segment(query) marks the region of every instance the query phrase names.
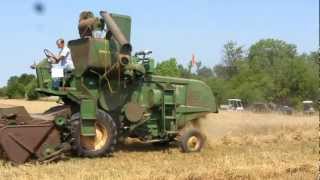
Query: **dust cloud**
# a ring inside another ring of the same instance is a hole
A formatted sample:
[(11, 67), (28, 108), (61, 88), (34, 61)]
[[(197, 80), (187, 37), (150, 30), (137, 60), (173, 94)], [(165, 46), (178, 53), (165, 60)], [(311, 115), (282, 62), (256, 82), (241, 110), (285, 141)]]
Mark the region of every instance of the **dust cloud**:
[(265, 138), (270, 137), (276, 139), (280, 136), (284, 134), (301, 134), (304, 132), (301, 132), (303, 128), (317, 128), (317, 116), (306, 116), (299, 114), (291, 116), (273, 113), (260, 114), (248, 112), (226, 112), (224, 111), (217, 114), (209, 114), (205, 117), (200, 119), (199, 123), (201, 130), (206, 136), (209, 143), (213, 144), (232, 138), (237, 139), (235, 138), (242, 137), (239, 139), (244, 139), (261, 137)]

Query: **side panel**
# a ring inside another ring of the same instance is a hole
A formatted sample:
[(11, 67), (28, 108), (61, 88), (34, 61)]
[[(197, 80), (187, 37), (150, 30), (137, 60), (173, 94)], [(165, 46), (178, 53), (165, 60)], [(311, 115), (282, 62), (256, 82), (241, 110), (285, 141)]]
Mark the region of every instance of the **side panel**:
[(110, 41), (109, 41), (102, 39), (80, 39), (76, 40), (70, 41), (68, 45), (71, 51), (72, 59), (74, 63), (75, 67), (75, 72), (77, 76), (81, 76), (88, 68), (99, 69), (104, 69), (109, 68), (112, 64), (116, 62), (116, 58), (113, 57), (115, 52), (113, 49), (111, 49)]
[[(177, 131), (182, 128), (190, 121), (198, 118), (208, 113), (214, 113), (218, 112), (216, 102), (211, 90), (204, 82), (197, 80), (178, 78), (167, 77), (159, 76), (151, 76), (154, 83), (173, 86), (175, 90), (175, 123), (175, 127), (171, 126), (166, 126), (166, 131)], [(159, 121), (165, 121), (166, 124), (170, 123), (169, 119), (167, 120), (163, 119)]]
[(196, 81), (188, 84), (187, 102), (186, 106), (191, 106), (202, 107), (210, 109), (211, 112), (217, 112), (217, 107), (215, 98), (212, 93), (211, 89), (204, 83), (200, 81)]

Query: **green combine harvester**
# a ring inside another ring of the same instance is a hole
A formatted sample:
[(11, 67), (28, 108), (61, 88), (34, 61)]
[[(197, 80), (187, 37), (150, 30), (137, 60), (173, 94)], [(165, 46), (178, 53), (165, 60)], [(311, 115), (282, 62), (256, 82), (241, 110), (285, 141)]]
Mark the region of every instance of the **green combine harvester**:
[[(163, 145), (174, 141), (178, 142), (183, 152), (196, 152), (201, 150), (204, 144), (205, 138), (198, 128), (197, 120), (209, 113), (217, 113), (217, 106), (210, 88), (203, 81), (160, 76), (154, 75), (154, 61), (149, 57), (150, 51), (143, 51), (132, 54), (132, 47), (130, 43), (131, 29), (131, 18), (127, 16), (109, 13), (101, 10), (100, 17), (96, 17), (90, 12), (81, 12), (78, 29), (81, 39), (71, 40), (68, 44), (75, 67), (74, 71), (63, 78), (63, 84), (58, 88), (53, 88), (50, 59), (53, 57), (51, 51), (45, 50), (46, 58), (35, 66), (38, 83), (37, 91), (46, 96), (58, 96), (63, 103), (59, 106), (54, 107), (39, 115), (31, 115), (22, 107), (0, 105), (0, 153), (2, 157), (18, 164), (32, 161), (43, 162), (55, 161), (66, 155), (74, 155), (84, 157), (98, 157), (105, 156), (113, 152), (117, 144), (128, 137), (137, 138), (144, 142)], [(102, 34), (106, 33), (97, 39), (96, 34)]]

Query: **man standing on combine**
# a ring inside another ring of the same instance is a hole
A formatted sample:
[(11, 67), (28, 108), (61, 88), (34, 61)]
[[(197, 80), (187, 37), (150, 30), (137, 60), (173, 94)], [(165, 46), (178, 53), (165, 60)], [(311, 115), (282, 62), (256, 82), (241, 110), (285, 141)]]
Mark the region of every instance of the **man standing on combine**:
[[(60, 87), (61, 81), (62, 78), (67, 76), (71, 73), (74, 68), (74, 65), (71, 57), (71, 53), (69, 48), (65, 45), (65, 43), (64, 39), (61, 38), (56, 41), (57, 48), (58, 47), (60, 50), (58, 56), (54, 56), (51, 58), (55, 61), (50, 63), (55, 64), (52, 68), (52, 77), (54, 81), (53, 83), (53, 87), (56, 89), (58, 89)], [(62, 69), (63, 69), (63, 72), (58, 73), (60, 72), (58, 71)]]

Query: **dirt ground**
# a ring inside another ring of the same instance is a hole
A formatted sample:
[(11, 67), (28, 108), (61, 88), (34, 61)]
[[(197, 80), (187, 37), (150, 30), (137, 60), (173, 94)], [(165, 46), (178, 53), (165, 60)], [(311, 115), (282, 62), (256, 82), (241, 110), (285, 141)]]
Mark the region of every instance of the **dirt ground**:
[[(190, 179), (296, 179), (315, 179), (318, 172), (319, 149), (318, 116), (309, 116), (297, 115), (291, 116), (275, 114), (256, 114), (248, 112), (222, 112), (218, 114), (211, 114), (200, 121), (203, 132), (207, 135), (208, 143), (202, 152), (191, 154), (181, 153), (178, 147), (174, 144), (167, 148), (158, 148), (136, 142), (132, 142), (123, 147), (119, 147), (112, 157), (89, 159), (73, 158), (69, 160), (45, 165), (38, 165), (30, 164), (14, 167), (0, 160), (0, 179), (18, 180), (33, 179), (69, 179), (85, 180), (116, 179)], [(21, 100), (0, 100), (1, 104), (21, 105), (26, 106), (28, 111), (32, 113), (42, 112), (56, 103), (52, 101), (41, 101), (29, 102)]]

